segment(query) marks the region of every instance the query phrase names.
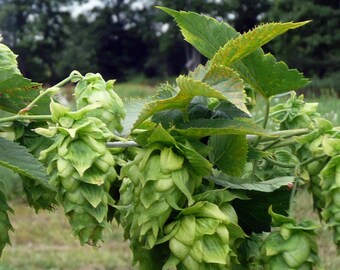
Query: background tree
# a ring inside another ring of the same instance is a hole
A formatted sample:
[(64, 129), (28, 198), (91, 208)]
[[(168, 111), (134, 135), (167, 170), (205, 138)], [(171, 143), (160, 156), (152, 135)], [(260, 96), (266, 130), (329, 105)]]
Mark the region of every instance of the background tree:
[(340, 92), (340, 86), (338, 82), (340, 75), (340, 48), (335, 44), (340, 44), (340, 33), (339, 29), (340, 21), (340, 2), (337, 0), (329, 0), (325, 1), (319, 0), (303, 0), (299, 1), (287, 0), (276, 0), (274, 3), (268, 15), (268, 20), (283, 21), (293, 21), (312, 20), (312, 22), (307, 26), (287, 34), (277, 40), (271, 48), (272, 48), (276, 55), (285, 60), (290, 65), (296, 67), (314, 80), (312, 87), (317, 89), (324, 88), (333, 88)]
[(65, 42), (70, 36), (70, 29), (73, 25), (70, 11), (64, 8), (72, 3), (77, 2), (82, 3), (86, 0), (52, 0), (48, 1), (42, 0), (0, 0), (0, 27), (1, 33), (4, 39), (3, 42), (11, 47), (19, 55), (19, 60), (21, 69), (26, 76), (33, 78), (38, 78), (43, 81), (48, 80), (53, 82), (66, 74), (58, 74), (56, 68), (61, 58), (61, 52), (63, 51)]

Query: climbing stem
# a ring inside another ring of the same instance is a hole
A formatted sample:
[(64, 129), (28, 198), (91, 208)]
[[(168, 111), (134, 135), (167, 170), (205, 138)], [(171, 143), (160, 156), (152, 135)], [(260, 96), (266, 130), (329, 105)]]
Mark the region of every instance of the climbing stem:
[(9, 122), (21, 120), (26, 120), (45, 121), (50, 120), (52, 119), (51, 115), (23, 115), (17, 114), (19, 115), (9, 116), (11, 117), (0, 118), (0, 123), (5, 122)]
[(48, 94), (52, 94), (51, 95), (58, 93), (60, 89), (60, 87), (71, 81), (73, 81), (73, 82), (82, 78), (82, 75), (77, 71), (72, 71), (69, 76), (60, 82), (53, 86), (43, 91), (41, 91), (39, 95), (30, 103), (24, 108), (19, 111), (19, 114), (23, 114), (30, 110), (41, 98)]
[(287, 168), (295, 168), (296, 166), (297, 165), (291, 164), (283, 163), (272, 159), (268, 157), (264, 157), (265, 160), (271, 163), (280, 167)]
[(302, 167), (303, 167), (317, 160), (327, 158), (325, 157), (329, 157), (325, 154), (322, 154), (314, 156), (309, 159), (306, 160), (299, 165)]
[(289, 217), (293, 217), (294, 213), (294, 207), (295, 199), (299, 183), (299, 179), (295, 178), (293, 186), (290, 197), (289, 208)]
[[(266, 129), (268, 121), (270, 108), (270, 99), (268, 98), (266, 99), (265, 100), (265, 114), (263, 120), (263, 128)], [(260, 135), (254, 144), (254, 147), (256, 147), (261, 140), (262, 137)]]

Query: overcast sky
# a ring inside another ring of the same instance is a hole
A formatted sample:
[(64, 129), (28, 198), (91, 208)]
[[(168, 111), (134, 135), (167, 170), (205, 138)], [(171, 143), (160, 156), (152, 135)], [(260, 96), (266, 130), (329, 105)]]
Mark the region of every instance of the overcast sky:
[[(103, 5), (102, 1), (98, 0), (90, 0), (86, 3), (81, 5), (75, 3), (72, 5), (71, 5), (73, 16), (77, 17), (80, 13), (88, 11), (94, 8), (95, 7), (102, 7)], [(132, 9), (138, 9), (143, 7), (143, 4), (147, 4), (148, 2), (148, 0), (134, 0), (136, 1), (132, 3), (131, 6)]]

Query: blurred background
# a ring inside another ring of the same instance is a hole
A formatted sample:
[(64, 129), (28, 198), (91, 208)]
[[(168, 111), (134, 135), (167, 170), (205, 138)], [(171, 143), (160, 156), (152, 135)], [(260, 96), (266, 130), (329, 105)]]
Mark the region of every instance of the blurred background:
[[(49, 86), (67, 77), (72, 70), (76, 69), (84, 74), (88, 72), (100, 72), (106, 80), (117, 79), (116, 92), (121, 96), (147, 96), (155, 93), (155, 85), (166, 80), (170, 82), (181, 73), (185, 73), (206, 61), (198, 52), (185, 42), (178, 28), (171, 17), (154, 7), (158, 5), (180, 10), (188, 10), (209, 15), (219, 20), (224, 20), (242, 33), (261, 23), (276, 21), (293, 21), (314, 20), (304, 27), (291, 31), (277, 38), (264, 47), (265, 52), (272, 52), (278, 60), (283, 60), (292, 68), (297, 68), (313, 81), (303, 91), (311, 100), (320, 102), (319, 109), (320, 113), (336, 125), (340, 125), (340, 78), (340, 0), (334, 0), (194, 0), (16, 0), (0, 0), (0, 33), (3, 38), (3, 42), (19, 55), (18, 59), (21, 71), (26, 77)], [(130, 269), (131, 258), (128, 243), (124, 242), (121, 229), (114, 223), (111, 231), (107, 232), (102, 248), (81, 247), (70, 233), (70, 228), (61, 208), (53, 213), (41, 212), (37, 215), (28, 207), (23, 196), (21, 182), (17, 175), (8, 170), (0, 167), (0, 180), (5, 184), (10, 205), (15, 211), (15, 215), (10, 216), (16, 234), (11, 234), (12, 247), (7, 246), (0, 261), (0, 270), (33, 269), (56, 269), (99, 270), (108, 269), (125, 270)], [(336, 256), (336, 249), (331, 243), (331, 232), (321, 229), (318, 241), (325, 269), (330, 270), (340, 269), (340, 258)], [(318, 217), (312, 211), (312, 202), (306, 191), (303, 191), (296, 212), (301, 217), (308, 216), (318, 221)], [(261, 117), (262, 103), (253, 110), (257, 117)], [(4, 112), (0, 112), (0, 116), (4, 116)]]
[(188, 10), (209, 15), (227, 22), (241, 32), (247, 31), (260, 23), (271, 21), (291, 21), (314, 20), (310, 24), (281, 36), (264, 48), (272, 53), (280, 60), (284, 60), (291, 67), (297, 68), (314, 81), (309, 87), (316, 91), (330, 89), (339, 92), (340, 62), (340, 0), (257, 0), (100, 0), (0, 0), (0, 31), (4, 43), (12, 48), (19, 57), (20, 67), (25, 76), (39, 82), (46, 82), (52, 84), (66, 77), (74, 68), (83, 73), (90, 72), (100, 72), (106, 79), (116, 78), (119, 82), (145, 79), (149, 80), (173, 77), (192, 69), (199, 63), (206, 61), (191, 46), (185, 43), (177, 27), (170, 17), (154, 7), (160, 5), (175, 9)]

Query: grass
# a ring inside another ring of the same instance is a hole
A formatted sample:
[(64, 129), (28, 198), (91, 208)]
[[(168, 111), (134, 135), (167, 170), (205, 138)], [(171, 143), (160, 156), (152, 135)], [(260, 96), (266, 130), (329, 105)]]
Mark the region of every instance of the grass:
[(147, 97), (152, 96), (155, 92), (155, 87), (152, 85), (147, 84), (131, 83), (121, 83), (116, 85), (115, 86), (115, 92), (121, 97)]
[[(324, 226), (320, 226), (318, 233), (317, 240), (319, 251), (319, 255), (321, 259), (323, 266), (325, 270), (336, 270), (340, 269), (340, 258), (337, 254), (336, 247), (333, 243), (333, 238), (332, 240), (333, 233)], [(305, 188), (299, 191), (295, 201), (295, 205), (294, 212), (296, 216), (299, 220), (306, 219), (311, 219), (321, 225), (317, 213), (312, 211), (313, 207), (312, 197)]]
[(132, 258), (128, 243), (123, 240), (122, 229), (115, 224), (112, 225), (111, 231), (105, 232), (105, 241), (100, 248), (96, 248), (88, 246), (80, 246), (79, 242), (71, 234), (71, 229), (66, 218), (60, 209), (52, 213), (46, 212), (41, 212), (36, 216), (34, 210), (26, 206), (20, 201), (16, 200), (10, 204), (16, 213), (10, 217), (12, 224), (15, 229), (15, 234), (11, 234), (11, 238), (12, 246), (7, 246), (4, 250), (0, 263), (0, 270), (41, 270), (59, 270), (63, 269), (72, 270), (125, 270), (132, 269), (130, 266)]
[[(130, 265), (132, 258), (128, 243), (123, 240), (122, 229), (117, 226), (117, 224), (113, 224), (111, 231), (105, 232), (105, 241), (100, 248), (95, 248), (87, 246), (81, 247), (78, 242), (71, 234), (71, 230), (67, 220), (61, 210), (56, 210), (54, 213), (42, 212), (36, 215), (32, 209), (28, 207), (20, 200), (13, 200), (11, 205), (15, 211), (15, 215), (10, 216), (13, 225), (15, 229), (15, 234), (11, 234), (12, 246), (6, 246), (0, 261), (0, 270), (17, 270), (21, 269), (30, 270), (60, 270), (64, 269), (71, 270), (125, 270), (132, 269)], [(336, 257), (336, 249), (332, 242), (332, 233), (324, 228), (320, 228), (318, 239), (320, 254), (326, 270), (335, 270), (340, 269), (340, 257)], [(136, 83), (125, 83), (117, 84), (115, 88), (118, 94), (123, 97), (135, 96), (146, 97), (153, 95), (155, 91), (155, 87), (146, 83)], [(336, 125), (340, 125), (340, 100), (329, 96), (319, 98), (320, 105), (319, 110), (323, 116), (331, 121)], [(296, 203), (295, 211), (297, 216), (301, 218), (306, 216), (318, 222), (318, 216), (312, 212), (312, 203), (311, 198), (305, 189), (300, 191)], [(16, 186), (7, 181), (12, 194), (16, 190)], [(258, 113), (255, 118), (260, 118), (262, 113)], [(4, 176), (0, 171), (0, 176)]]

